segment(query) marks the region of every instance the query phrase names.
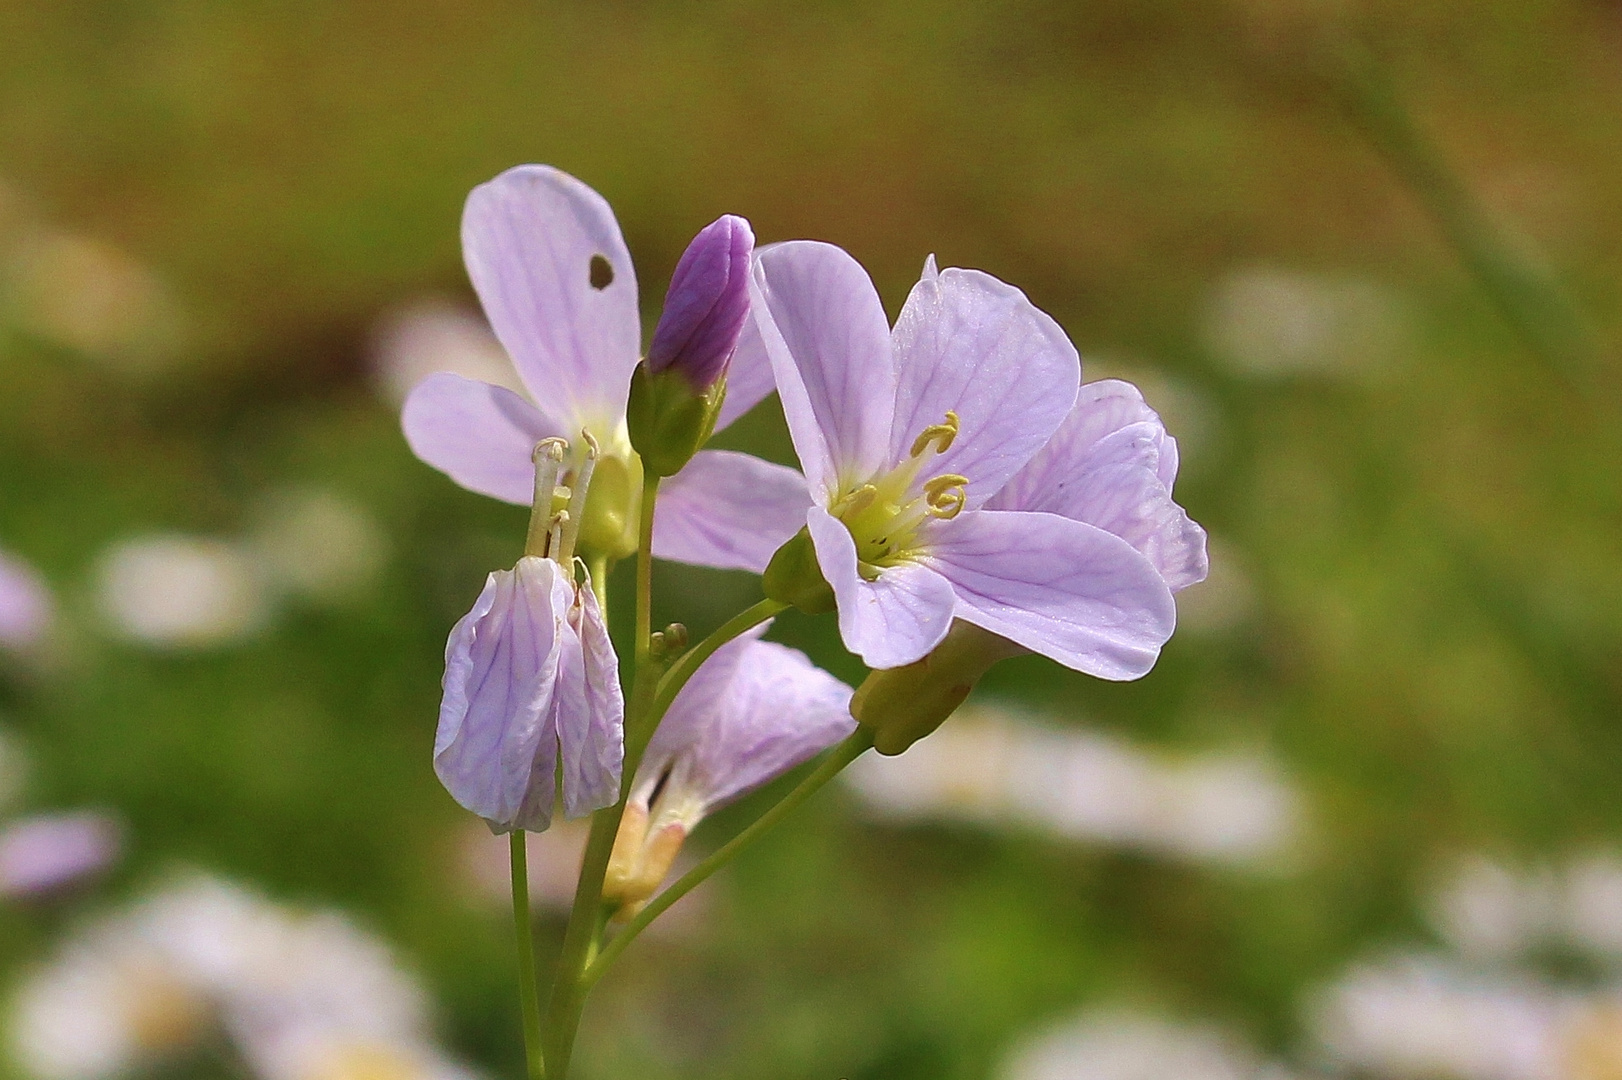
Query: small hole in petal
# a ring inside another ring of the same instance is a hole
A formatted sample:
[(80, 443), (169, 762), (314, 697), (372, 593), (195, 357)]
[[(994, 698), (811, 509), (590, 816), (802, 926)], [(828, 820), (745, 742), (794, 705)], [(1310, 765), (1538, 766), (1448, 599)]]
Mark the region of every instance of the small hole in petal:
[(592, 255), (589, 268), (589, 282), (592, 287), (599, 291), (608, 287), (614, 281), (614, 270), (607, 258), (600, 254)]

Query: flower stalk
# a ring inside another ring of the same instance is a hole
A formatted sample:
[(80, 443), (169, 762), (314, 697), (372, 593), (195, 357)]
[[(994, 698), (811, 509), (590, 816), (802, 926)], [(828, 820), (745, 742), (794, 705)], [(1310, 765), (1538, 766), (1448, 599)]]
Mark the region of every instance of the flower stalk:
[(519, 975), (519, 990), (526, 1056), (528, 1080), (545, 1080), (541, 1019), (532, 932), (532, 921), (529, 903), (526, 837), (524, 830), (514, 830), (510, 835), (512, 897)]

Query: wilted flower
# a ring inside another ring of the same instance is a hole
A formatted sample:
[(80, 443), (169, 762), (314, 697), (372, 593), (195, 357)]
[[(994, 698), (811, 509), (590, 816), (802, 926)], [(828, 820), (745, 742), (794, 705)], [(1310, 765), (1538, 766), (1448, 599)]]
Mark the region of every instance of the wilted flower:
[(702, 818), (846, 737), (856, 728), (848, 710), (851, 688), (814, 666), (801, 651), (759, 640), (767, 627), (762, 626), (718, 649), (678, 694), (651, 741), (631, 790), (605, 883), (605, 896), (633, 906), (653, 895), (687, 837)]
[(221, 540), (181, 535), (152, 535), (119, 541), (103, 554), (99, 568), (99, 599), (104, 613), (113, 628), (127, 637), (149, 645), (168, 648), (192, 648), (219, 645), (245, 637), (262, 627), (270, 615), (270, 599), (261, 567), (247, 548)]
[[(518, 504), (530, 503), (533, 489), (532, 450), (542, 439), (590, 433), (601, 447), (596, 487), (579, 523), (583, 551), (619, 558), (634, 551), (642, 464), (630, 446), (625, 411), (632, 374), (638, 363), (641, 325), (633, 267), (613, 214), (601, 196), (574, 178), (544, 165), (514, 167), (469, 194), (461, 232), (468, 271), (497, 337), (509, 352), (531, 397), (449, 374), (431, 375), (412, 392), (402, 414), (405, 435), (418, 456), (470, 490)], [(663, 487), (656, 519), (654, 547), (658, 556), (711, 566), (761, 570), (775, 548), (801, 525), (807, 500), (802, 478), (792, 470), (728, 451), (705, 451)], [(721, 428), (764, 398), (772, 389), (771, 371), (756, 343), (744, 343), (733, 358), (726, 399), (715, 422)]]
[(871, 281), (852, 257), (832, 245), (796, 241), (767, 248), (756, 261), (754, 311), (776, 375), (786, 417), (815, 499), (806, 524), (818, 566), (835, 594), (844, 644), (873, 668), (895, 668), (918, 661), (943, 641), (955, 618), (1087, 673), (1117, 680), (1147, 672), (1174, 626), (1171, 591), (1149, 558), (1120, 536), (1082, 520), (1030, 510), (981, 510), (1059, 430), (1077, 400), (1080, 360), (1061, 328), (1015, 288), (976, 270), (925, 268), (891, 333)]
[[(618, 663), (590, 580), (577, 583), (573, 553), (580, 507), (588, 497), (596, 449), (587, 435), (588, 449), (570, 491), (555, 484), (567, 449), (562, 440), (548, 439), (537, 449), (536, 492), (528, 552), (512, 570), (492, 572), (471, 611), (453, 628), (447, 645), (443, 692), (434, 756), (436, 773), (455, 799), (500, 832), (521, 829), (540, 831), (548, 827), (560, 777), (565, 814), (572, 818), (613, 803), (618, 798), (623, 752), (624, 705), (618, 678)], [(562, 494), (567, 505), (553, 514), (546, 510)]]

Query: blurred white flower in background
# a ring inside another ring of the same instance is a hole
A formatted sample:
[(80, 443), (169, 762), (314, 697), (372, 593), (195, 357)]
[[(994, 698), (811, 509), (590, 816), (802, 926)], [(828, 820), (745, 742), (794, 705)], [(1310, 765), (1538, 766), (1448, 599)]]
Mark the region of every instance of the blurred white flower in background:
[(1512, 959), (1542, 945), (1561, 945), (1579, 950), (1594, 959), (1609, 962), (1622, 961), (1622, 855), (1608, 851), (1592, 851), (1535, 866), (1518, 868), (1477, 855), (1460, 860), (1444, 879), (1429, 904), (1435, 927), (1460, 953), (1477, 958)]
[(270, 601), (264, 570), (248, 548), (222, 540), (174, 534), (159, 534), (127, 539), (113, 545), (101, 557), (97, 578), (100, 607), (110, 626), (122, 635), (152, 646), (179, 648), (211, 646), (235, 641), (258, 631), (270, 616)]
[(448, 1080), (470, 1075), (443, 1055), (431, 1039), (426, 996), (418, 981), (399, 967), (387, 946), (335, 912), (299, 913), (220, 880), (199, 876), (173, 882), (137, 904), (73, 933), (54, 962), (27, 978), (14, 1000), (10, 1018), (11, 1048), (24, 1071), (43, 1080), (104, 1080), (195, 1050), (210, 1038), (225, 1038), (254, 1075), (268, 1080)]
[(1057, 728), (995, 706), (972, 702), (932, 735), (897, 757), (863, 756), (845, 771), (846, 779), (867, 806), (881, 815), (903, 819), (949, 818), (981, 824), (1035, 827), (1070, 839), (1107, 843), (1199, 860), (1239, 863), (1267, 862), (1285, 855), (1304, 830), (1301, 800), (1272, 757), (1256, 752), (1208, 754), (1173, 759), (1159, 757), (1110, 734)]
[(388, 557), (388, 543), (382, 527), (365, 507), (335, 491), (322, 488), (293, 488), (275, 492), (263, 500), (249, 545), (274, 583), (290, 592), (316, 602), (339, 603), (356, 597), (375, 582)]
[(146, 374), (164, 369), (183, 349), (184, 319), (169, 286), (155, 271), (115, 245), (96, 238), (36, 227), (12, 244), (0, 271), (5, 281), (6, 307), (17, 326), (35, 337), (75, 351), (126, 374)]
[(528, 397), (513, 364), (482, 316), (476, 310), (442, 297), (426, 297), (402, 306), (382, 316), (372, 334), (371, 353), (374, 378), (381, 396), (398, 409), (418, 382), (437, 372), (449, 372), (466, 378), (501, 386)]
[(51, 626), (54, 616), (54, 605), (50, 591), (38, 573), (19, 559), (0, 550), (0, 647), (21, 650), (30, 649), (40, 642)]
[(1320, 994), (1309, 1009), (1308, 1025), (1332, 1061), (1347, 1069), (1394, 1077), (1454, 1077), (1463, 1080), (1566, 1080), (1572, 1076), (1563, 1067), (1562, 1032), (1579, 1013), (1579, 999), (1515, 973), (1482, 974), (1436, 957), (1412, 954), (1356, 966)]
[(1252, 1051), (1215, 1029), (1126, 1011), (1096, 1010), (1061, 1022), (1019, 1043), (997, 1074), (1000, 1080), (1286, 1080), (1286, 1075), (1275, 1066), (1264, 1065)]
[(1378, 371), (1395, 360), (1411, 338), (1409, 314), (1399, 295), (1375, 281), (1357, 277), (1322, 275), (1263, 265), (1235, 269), (1215, 283), (1202, 313), (1202, 335), (1208, 348), (1236, 374), (1260, 377), (1284, 377), (1307, 374), (1356, 375)]

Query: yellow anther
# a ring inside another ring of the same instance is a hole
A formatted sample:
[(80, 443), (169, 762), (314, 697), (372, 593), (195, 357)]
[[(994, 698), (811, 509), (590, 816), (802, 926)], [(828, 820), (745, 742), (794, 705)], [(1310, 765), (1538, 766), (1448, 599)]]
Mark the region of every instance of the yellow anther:
[(846, 515), (858, 514), (873, 504), (878, 494), (878, 489), (876, 485), (869, 483), (854, 491), (847, 494), (840, 499), (833, 509), (834, 515), (842, 518)]
[(910, 456), (915, 458), (921, 456), (933, 443), (937, 454), (946, 452), (952, 445), (961, 428), (959, 418), (955, 411), (948, 410), (944, 422), (926, 427), (915, 440), (910, 451)]
[(945, 520), (953, 518), (961, 512), (966, 504), (966, 486), (969, 478), (958, 474), (943, 474), (926, 482), (923, 487), (929, 516)]
[(582, 429), (581, 434), (583, 440), (587, 446), (587, 460), (595, 460), (600, 454), (600, 447), (596, 438), (587, 429)]

